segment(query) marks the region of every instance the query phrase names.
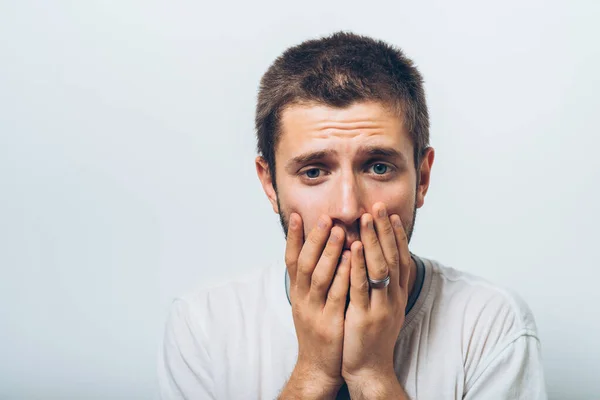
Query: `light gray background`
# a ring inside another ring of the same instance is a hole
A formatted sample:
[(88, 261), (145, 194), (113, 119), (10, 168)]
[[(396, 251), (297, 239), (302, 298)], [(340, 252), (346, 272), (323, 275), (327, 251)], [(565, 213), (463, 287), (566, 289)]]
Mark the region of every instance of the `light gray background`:
[(277, 2), (23, 1), (0, 1), (0, 399), (156, 399), (155, 364), (167, 308), (172, 298), (196, 286), (219, 282), (240, 273), (250, 273), (281, 256), (284, 244), (277, 216), (273, 214), (254, 172), (253, 110), (259, 78), (276, 56), (288, 46), (344, 28), (393, 42), (415, 60), (425, 77), (432, 122), (432, 144), (437, 150), (430, 192), (418, 217), (412, 251), (519, 291), (535, 313), (541, 338), (549, 392), (552, 399), (598, 399), (600, 370), (598, 268), (600, 183), (599, 138), (599, 1), (501, 1)]

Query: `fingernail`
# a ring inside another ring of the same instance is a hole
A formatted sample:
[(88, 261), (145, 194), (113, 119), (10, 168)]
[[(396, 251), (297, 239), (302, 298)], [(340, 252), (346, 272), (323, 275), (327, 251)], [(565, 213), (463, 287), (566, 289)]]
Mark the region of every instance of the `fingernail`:
[(400, 228), (401, 226), (401, 220), (399, 216), (395, 216), (394, 221), (393, 223), (396, 228)]
[(381, 209), (380, 209), (378, 213), (380, 215), (378, 216), (382, 218), (386, 217), (387, 213), (386, 214), (386, 210), (387, 209), (383, 208)]
[(321, 229), (325, 229), (326, 227), (326, 223), (323, 219), (319, 219), (318, 223), (318, 227)]
[(295, 229), (297, 225), (297, 220), (292, 215), (290, 218), (290, 227), (293, 229)]
[(373, 229), (373, 222), (370, 218), (367, 222), (367, 226), (369, 229)]
[(339, 242), (339, 238), (340, 239), (335, 233), (331, 233), (330, 237), (330, 241), (333, 243), (335, 243)]

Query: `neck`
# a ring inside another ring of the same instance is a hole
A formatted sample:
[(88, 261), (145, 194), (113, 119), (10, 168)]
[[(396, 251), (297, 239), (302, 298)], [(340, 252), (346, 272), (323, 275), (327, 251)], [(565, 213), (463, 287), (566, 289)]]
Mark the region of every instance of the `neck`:
[(412, 256), (410, 259), (409, 274), (409, 278), (407, 291), (407, 295), (409, 298), (414, 289), (416, 279), (417, 271), (417, 266)]

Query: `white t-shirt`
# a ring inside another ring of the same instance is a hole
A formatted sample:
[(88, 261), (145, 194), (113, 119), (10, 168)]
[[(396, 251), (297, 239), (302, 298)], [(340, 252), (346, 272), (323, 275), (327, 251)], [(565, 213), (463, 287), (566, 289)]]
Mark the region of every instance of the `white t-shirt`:
[[(420, 258), (425, 272), (419, 295), (407, 315), (395, 347), (395, 368), (399, 381), (411, 399), (490, 399), (515, 399), (534, 400), (547, 399), (538, 336), (532, 313), (524, 302), (513, 293), (496, 287), (477, 277), (443, 266), (436, 261)], [(168, 319), (159, 365), (159, 382), (163, 399), (276, 399), (293, 371), (297, 355), (297, 342), (292, 315), (285, 288), (285, 265), (274, 265), (249, 278), (187, 295), (174, 301)]]

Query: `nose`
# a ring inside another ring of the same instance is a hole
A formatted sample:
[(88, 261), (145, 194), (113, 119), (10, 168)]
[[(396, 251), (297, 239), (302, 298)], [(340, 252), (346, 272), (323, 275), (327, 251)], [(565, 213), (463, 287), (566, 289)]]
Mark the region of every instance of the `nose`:
[(329, 214), (332, 219), (334, 225), (342, 227), (346, 234), (344, 248), (349, 250), (352, 243), (360, 239), (360, 233), (359, 229), (360, 218), (367, 210), (365, 203), (365, 197), (360, 184), (356, 179), (353, 173), (348, 173), (340, 176), (340, 182), (335, 186), (330, 196), (330, 206)]

